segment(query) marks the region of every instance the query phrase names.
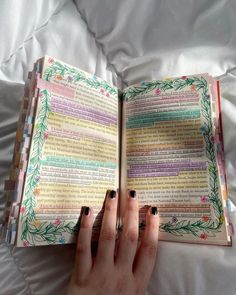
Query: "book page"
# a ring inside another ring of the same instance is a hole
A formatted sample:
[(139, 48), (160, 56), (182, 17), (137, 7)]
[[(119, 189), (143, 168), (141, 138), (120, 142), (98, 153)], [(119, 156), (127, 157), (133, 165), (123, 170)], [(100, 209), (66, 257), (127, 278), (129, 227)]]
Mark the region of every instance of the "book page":
[(82, 206), (88, 206), (93, 208), (95, 218), (94, 229), (95, 234), (101, 223), (102, 207), (107, 189), (116, 189), (118, 185), (118, 130), (117, 126), (118, 114), (118, 97), (116, 88), (110, 86), (104, 81), (52, 58), (46, 57), (44, 62), (42, 76), (38, 77), (36, 89), (38, 100), (33, 133), (22, 201), (20, 211), (17, 240), (17, 244), (25, 246), (51, 244), (60, 244), (72, 242), (78, 226), (78, 219), (81, 213)]
[(219, 244), (228, 244), (230, 240), (227, 236), (223, 205), (223, 199), (217, 162), (215, 138), (216, 132), (213, 122), (212, 101), (212, 94), (209, 88), (207, 75), (203, 76), (192, 76), (160, 81), (147, 82), (125, 89), (124, 94), (124, 123), (126, 127), (126, 132), (123, 136), (124, 143), (123, 152), (126, 156), (123, 160), (122, 166), (123, 176), (123, 186), (127, 189), (135, 189), (138, 193), (141, 205), (140, 212), (140, 229), (145, 228), (145, 214), (149, 206), (157, 206), (160, 213), (161, 222), (160, 227), (160, 239), (164, 240)]

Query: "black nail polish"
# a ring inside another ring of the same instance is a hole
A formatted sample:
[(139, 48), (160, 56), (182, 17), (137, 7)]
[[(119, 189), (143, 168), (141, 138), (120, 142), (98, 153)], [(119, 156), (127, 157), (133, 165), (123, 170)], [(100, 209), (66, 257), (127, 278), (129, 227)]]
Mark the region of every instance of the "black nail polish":
[(152, 207), (151, 210), (151, 214), (153, 215), (157, 215), (158, 214), (158, 210), (157, 207)]
[(109, 190), (108, 196), (112, 199), (116, 197), (116, 191), (112, 190), (110, 192)]
[(129, 195), (131, 198), (135, 198), (136, 196), (136, 191), (135, 190), (131, 190), (129, 191)]
[(84, 213), (85, 215), (89, 215), (90, 209), (89, 207), (85, 207), (84, 209)]

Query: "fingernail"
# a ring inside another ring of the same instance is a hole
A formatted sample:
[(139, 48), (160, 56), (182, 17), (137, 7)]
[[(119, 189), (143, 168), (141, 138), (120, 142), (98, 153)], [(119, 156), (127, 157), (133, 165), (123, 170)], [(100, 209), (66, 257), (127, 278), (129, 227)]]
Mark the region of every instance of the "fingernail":
[(108, 196), (112, 199), (116, 197), (116, 191), (112, 190), (110, 192), (109, 190)]
[(129, 191), (129, 195), (131, 198), (135, 198), (136, 196), (136, 191), (135, 190), (131, 190)]
[(85, 207), (84, 210), (84, 215), (89, 215), (90, 209), (89, 207)]
[(158, 214), (158, 210), (157, 207), (152, 207), (151, 210), (151, 214), (153, 215), (157, 215)]

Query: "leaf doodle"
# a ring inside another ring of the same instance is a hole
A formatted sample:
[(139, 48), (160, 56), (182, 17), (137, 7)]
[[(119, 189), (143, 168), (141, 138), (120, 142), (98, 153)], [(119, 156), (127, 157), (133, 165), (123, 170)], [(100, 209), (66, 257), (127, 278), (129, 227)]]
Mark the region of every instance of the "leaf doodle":
[(41, 108), (38, 115), (34, 135), (32, 140), (33, 144), (32, 149), (32, 153), (28, 165), (27, 179), (25, 191), (25, 197), (20, 210), (21, 214), (22, 231), (21, 238), (24, 246), (36, 245), (34, 243), (47, 242), (49, 245), (64, 240), (63, 233), (68, 233), (72, 234), (79, 229), (74, 222), (67, 222), (63, 221), (54, 223), (45, 221), (43, 222), (37, 222), (36, 218), (36, 214), (34, 210), (36, 206), (35, 192), (39, 191), (36, 187), (39, 181), (42, 152), (43, 145), (45, 140), (45, 134), (47, 130), (47, 120), (51, 110), (50, 105), (50, 93), (46, 90), (41, 90), (40, 100), (41, 98)]
[(55, 77), (60, 80), (63, 79), (67, 79), (67, 81), (74, 82), (80, 82), (84, 83), (91, 88), (98, 89), (102, 88), (106, 90), (109, 94), (113, 95), (117, 95), (119, 93), (118, 92), (117, 88), (110, 86), (106, 81), (102, 80), (99, 79), (94, 76), (95, 77), (86, 77), (85, 73), (75, 68), (66, 65), (61, 63), (58, 61), (52, 61), (44, 73), (42, 78), (49, 82), (52, 77)]

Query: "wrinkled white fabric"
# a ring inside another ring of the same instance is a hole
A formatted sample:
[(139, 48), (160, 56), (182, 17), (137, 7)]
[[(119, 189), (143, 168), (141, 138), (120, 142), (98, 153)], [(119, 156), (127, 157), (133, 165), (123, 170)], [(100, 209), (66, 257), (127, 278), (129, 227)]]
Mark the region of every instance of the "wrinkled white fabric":
[(235, 51), (236, 43), (235, 20), (236, 2), (232, 0), (218, 0), (214, 1), (200, 0), (196, 1), (192, 0), (150, 0), (146, 1), (138, 0), (128, 1), (124, 0), (116, 1), (102, 0), (98, 2), (94, 0), (81, 0), (76, 2), (78, 9), (84, 17), (90, 29), (94, 34), (96, 38), (102, 45), (109, 61), (121, 75), (123, 80), (129, 84), (140, 81), (140, 79), (147, 80), (157, 77), (175, 76), (207, 72), (215, 76), (221, 75), (235, 65)]
[[(19, 101), (28, 72), (36, 59), (46, 54), (53, 56), (103, 78), (118, 85), (117, 75), (121, 78), (124, 86), (137, 82), (159, 78), (207, 72), (214, 76), (220, 76), (226, 164), (230, 199), (236, 205), (236, 137), (235, 133), (236, 117), (236, 0), (196, 0), (150, 0), (146, 1), (136, 0), (68, 1), (64, 0), (38, 1), (23, 0), (18, 2), (3, 0), (0, 4), (0, 194), (0, 220), (5, 203), (2, 195), (3, 181), (7, 178), (11, 159), (19, 107)], [(232, 248), (214, 246), (161, 242), (157, 262), (147, 292), (151, 295), (236, 295), (236, 240), (234, 236)], [(65, 294), (73, 263), (74, 245), (20, 249), (8, 247), (3, 241), (0, 245), (0, 295), (51, 294)], [(236, 227), (236, 214), (234, 210), (230, 215)]]

